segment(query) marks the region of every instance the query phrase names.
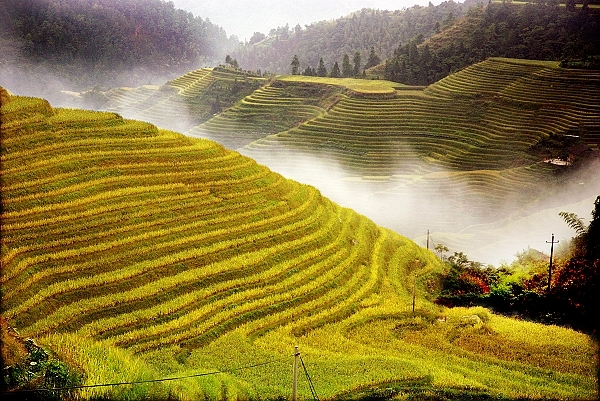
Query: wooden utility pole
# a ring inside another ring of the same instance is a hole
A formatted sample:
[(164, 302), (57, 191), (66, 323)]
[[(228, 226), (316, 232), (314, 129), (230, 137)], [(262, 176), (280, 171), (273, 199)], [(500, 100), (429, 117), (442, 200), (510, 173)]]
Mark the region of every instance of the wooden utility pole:
[(554, 241), (554, 234), (552, 234), (551, 242), (547, 241), (545, 242), (551, 244), (550, 262), (549, 265), (549, 271), (548, 284), (547, 291), (549, 294), (551, 287), (552, 267), (553, 265), (553, 246), (555, 243), (559, 243), (559, 241)]
[(292, 397), (292, 401), (297, 401), (297, 386), (298, 380), (297, 382), (298, 370), (298, 359), (300, 354), (298, 350), (298, 346), (294, 346), (294, 355), (293, 374), (293, 378)]
[(426, 247), (428, 251), (429, 249), (429, 242), (430, 232), (428, 228), (427, 233), (427, 242), (426, 240), (427, 247)]

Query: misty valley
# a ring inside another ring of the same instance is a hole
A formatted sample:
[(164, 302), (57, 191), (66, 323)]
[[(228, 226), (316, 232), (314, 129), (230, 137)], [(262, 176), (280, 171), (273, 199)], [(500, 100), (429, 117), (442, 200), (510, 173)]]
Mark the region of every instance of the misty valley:
[[(140, 119), (195, 137), (211, 139), (252, 158), (289, 178), (316, 186), (324, 195), (425, 246), (430, 231), (430, 250), (439, 242), (453, 251), (461, 251), (478, 261), (495, 265), (512, 261), (517, 253), (531, 247), (547, 252), (545, 242), (553, 232), (568, 241), (574, 234), (558, 214), (563, 210), (587, 217), (600, 189), (599, 164), (596, 151), (598, 136), (595, 119), (589, 120), (585, 114), (597, 115), (600, 102), (596, 85), (588, 83), (597, 73), (556, 75), (556, 80), (542, 80), (539, 75), (559, 72), (552, 63), (538, 63), (493, 59), (473, 66), (429, 87), (405, 89), (399, 84), (383, 81), (371, 81), (371, 88), (354, 90), (352, 85), (361, 85), (351, 79), (308, 79), (296, 81), (284, 77), (268, 83), (262, 78), (210, 69), (193, 71), (162, 86), (110, 90), (102, 94), (104, 108), (129, 118)], [(238, 103), (213, 116), (201, 110), (212, 103), (208, 88), (220, 88), (213, 96), (224, 98), (222, 92), (237, 91), (235, 85), (246, 88), (249, 94)], [(571, 131), (571, 142), (552, 147), (543, 138)], [(574, 163), (556, 163), (558, 152), (580, 151), (588, 146)], [(506, 79), (496, 78), (495, 85), (485, 81), (502, 70), (507, 70)], [(467, 81), (470, 86), (456, 93), (450, 88)], [(196, 104), (199, 97), (204, 100), (205, 106)], [(554, 104), (549, 92), (561, 102)]]
[(9, 0), (0, 4), (1, 265), (2, 397), (13, 400), (358, 400), (592, 400), (598, 395), (600, 249), (600, 6), (594, 1), (483, 2), (445, 2), (390, 11), (364, 8), (344, 17), (293, 28), (280, 27), (242, 42), (210, 21), (163, 0)]

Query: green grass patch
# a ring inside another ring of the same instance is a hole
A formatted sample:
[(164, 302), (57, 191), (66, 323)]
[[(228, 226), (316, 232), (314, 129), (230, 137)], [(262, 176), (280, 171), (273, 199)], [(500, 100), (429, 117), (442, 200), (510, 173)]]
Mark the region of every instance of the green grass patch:
[(302, 83), (307, 82), (328, 85), (340, 86), (351, 90), (360, 93), (385, 94), (390, 94), (394, 93), (396, 89), (402, 89), (405, 85), (390, 81), (382, 80), (369, 80), (353, 78), (338, 78), (320, 77), (296, 75), (286, 75), (284, 76), (278, 76), (277, 79), (288, 82), (295, 82)]

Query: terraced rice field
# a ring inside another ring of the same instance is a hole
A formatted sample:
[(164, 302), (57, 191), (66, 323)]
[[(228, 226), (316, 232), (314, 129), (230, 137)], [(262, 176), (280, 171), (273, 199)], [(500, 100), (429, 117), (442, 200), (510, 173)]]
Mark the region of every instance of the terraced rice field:
[[(389, 176), (400, 170), (388, 160), (418, 159), (432, 170), (441, 169), (460, 171), (496, 170), (536, 164), (539, 160), (527, 153), (528, 148), (549, 135), (579, 132), (585, 138), (594, 134), (600, 120), (600, 82), (598, 73), (587, 71), (565, 71), (556, 67), (555, 63), (533, 62), (522, 62), (518, 60), (491, 59), (470, 67), (422, 90), (398, 90), (392, 99), (364, 98), (352, 95), (341, 95), (338, 102), (325, 113), (294, 128), (248, 145), (244, 151), (258, 158), (261, 151), (272, 153), (279, 144), (285, 148), (314, 149), (327, 149), (327, 153), (360, 176)], [(267, 102), (286, 107), (275, 95)], [(409, 172), (416, 167), (416, 163), (406, 163), (404, 171)], [(203, 126), (211, 133), (210, 121)], [(590, 138), (590, 145), (596, 146)]]
[[(291, 178), (317, 186), (324, 194), (342, 205), (355, 209), (391, 229), (416, 239), (430, 229), (453, 250), (463, 251), (487, 263), (497, 264), (529, 246), (540, 246), (525, 241), (531, 230), (523, 220), (520, 235), (523, 241), (511, 248), (499, 243), (495, 248), (506, 249), (500, 257), (489, 258), (481, 247), (496, 240), (501, 234), (461, 236), (465, 231), (475, 227), (496, 229), (499, 224), (514, 225), (516, 219), (560, 205), (547, 200), (559, 200), (561, 192), (581, 195), (563, 207), (570, 208), (597, 195), (600, 188), (593, 171), (577, 175), (563, 174), (568, 168), (545, 162), (539, 151), (541, 142), (550, 138), (578, 137), (593, 151), (600, 151), (600, 80), (598, 71), (567, 70), (559, 68), (557, 63), (494, 58), (469, 67), (425, 88), (405, 86), (388, 81), (294, 76), (282, 76), (268, 79), (246, 76), (239, 72), (220, 69), (193, 71), (160, 87), (125, 88), (109, 92), (109, 110), (182, 132), (189, 136), (215, 140), (230, 149), (234, 149)], [(555, 232), (562, 223), (553, 211), (542, 219), (554, 223), (546, 229)], [(588, 215), (589, 205), (573, 211)], [(246, 86), (240, 91), (233, 88), (242, 81)], [(540, 227), (534, 235), (543, 235)]]
[[(473, 65), (426, 88), (395, 87), (393, 95), (378, 89), (357, 91), (350, 88), (339, 89), (320, 113), (277, 133), (247, 124), (243, 129), (270, 134), (245, 145), (240, 152), (286, 175), (316, 185), (335, 200), (358, 210), (400, 232), (412, 237), (433, 227), (440, 232), (458, 232), (473, 224), (496, 222), (514, 213), (514, 204), (525, 209), (564, 190), (565, 177), (558, 174), (563, 168), (545, 162), (530, 149), (551, 136), (578, 136), (593, 150), (598, 150), (600, 131), (600, 75), (597, 71), (563, 70), (554, 63), (495, 58)], [(295, 106), (281, 100), (281, 95), (267, 87), (263, 89), (262, 101), (236, 107), (198, 127), (208, 136), (229, 146), (242, 144), (229, 139), (236, 132), (235, 123), (250, 115), (291, 113)], [(377, 203), (382, 198), (401, 205), (406, 198), (430, 207), (418, 208), (407, 221), (404, 217), (378, 219), (373, 210), (391, 207)], [(271, 85), (298, 85), (304, 77), (283, 77)], [(581, 179), (591, 197), (599, 190), (598, 185)], [(449, 196), (444, 205), (432, 202), (441, 191)], [(344, 187), (345, 199), (335, 196), (335, 187)], [(456, 243), (457, 249), (473, 249), (468, 242)], [(322, 184), (310, 177), (333, 177)], [(359, 204), (347, 198), (362, 199)], [(320, 84), (331, 85), (330, 78)]]
[[(103, 107), (107, 110), (123, 114), (130, 118), (150, 122), (158, 126), (182, 132), (187, 130), (205, 121), (215, 113), (211, 111), (216, 95), (212, 92), (228, 91), (239, 82), (253, 82), (257, 87), (262, 84), (263, 79), (258, 77), (249, 77), (242, 73), (221, 69), (204, 68), (191, 71), (161, 86), (152, 86), (148, 85), (137, 88), (119, 88), (108, 91), (104, 94), (110, 101)], [(243, 97), (247, 94), (245, 90), (241, 90), (237, 96)], [(222, 96), (222, 101), (226, 97)]]
[[(433, 254), (347, 208), (335, 205), (314, 188), (288, 180), (253, 161), (210, 141), (190, 138), (145, 123), (121, 118), (118, 114), (53, 108), (44, 100), (10, 96), (3, 92), (2, 121), (2, 316), (24, 336), (32, 336), (85, 374), (84, 384), (93, 384), (170, 378), (220, 370), (229, 373), (159, 383), (82, 389), (82, 398), (105, 397), (136, 399), (175, 397), (182, 399), (262, 399), (288, 396), (293, 345), (299, 345), (320, 397), (327, 398), (377, 383), (400, 382), (407, 392), (452, 390), (458, 392), (534, 398), (549, 396), (589, 398), (593, 397), (593, 345), (585, 335), (563, 329), (513, 321), (479, 309), (446, 310), (432, 304), (442, 266)], [(418, 313), (411, 314), (412, 283), (417, 276)], [(490, 346), (489, 334), (503, 343), (502, 353)], [(299, 387), (302, 400), (311, 397), (306, 382)], [(535, 334), (536, 343), (520, 336), (521, 331)], [(231, 370), (252, 365), (253, 369)]]

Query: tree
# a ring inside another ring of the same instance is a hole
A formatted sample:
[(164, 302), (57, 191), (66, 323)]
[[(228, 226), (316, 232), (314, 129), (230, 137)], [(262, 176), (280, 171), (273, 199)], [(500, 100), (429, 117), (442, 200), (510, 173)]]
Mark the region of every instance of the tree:
[(588, 260), (597, 262), (600, 257), (600, 196), (598, 196), (595, 201), (595, 207), (592, 213), (592, 219), (587, 229), (586, 235), (587, 247), (586, 251)]
[(576, 231), (576, 236), (573, 240), (573, 248), (572, 252), (574, 257), (587, 259), (590, 263), (600, 258), (600, 196), (598, 196), (595, 202), (595, 206), (592, 212), (592, 219), (588, 226), (576, 214), (567, 212), (560, 212), (559, 215), (564, 219), (568, 226)]
[(338, 78), (341, 77), (341, 74), (339, 66), (337, 61), (336, 61), (333, 66), (330, 75), (330, 77), (334, 78)]
[(597, 307), (600, 303), (600, 195), (595, 200), (595, 207), (592, 213), (592, 219), (587, 228), (575, 214), (562, 212), (560, 214), (571, 227), (574, 223), (578, 233), (573, 242), (572, 256), (568, 261), (565, 266), (557, 271), (556, 284), (552, 294), (563, 302), (566, 309), (565, 313), (577, 324), (593, 331), (596, 336), (600, 335), (600, 308)]
[(589, 0), (583, 0), (582, 5), (582, 10), (587, 12), (589, 9)]
[(461, 252), (456, 252), (446, 260), (450, 269), (442, 281), (442, 287), (441, 296), (437, 298), (436, 302), (449, 306), (454, 305), (473, 305), (482, 301), (490, 291), (490, 271), (484, 270), (480, 263), (469, 260), (465, 254)]
[(307, 76), (315, 76), (316, 74), (315, 70), (309, 66), (307, 66), (304, 71), (302, 75)]
[(225, 62), (226, 65), (230, 65), (232, 67), (236, 69), (239, 67), (238, 62), (237, 60), (232, 58), (230, 55), (226, 55)]
[(251, 45), (259, 42), (265, 39), (266, 37), (266, 35), (262, 33), (258, 32), (254, 32), (253, 36), (251, 37), (249, 43), (247, 44)]
[(374, 47), (371, 47), (369, 56), (368, 57), (367, 61), (363, 69), (367, 69), (375, 66), (380, 64), (381, 60), (379, 56), (375, 53), (375, 51)]
[(292, 75), (297, 75), (299, 70), (300, 62), (297, 55), (294, 55), (291, 63), (292, 69)]
[(345, 77), (351, 77), (353, 74), (353, 72), (349, 57), (347, 53), (345, 53), (343, 57), (342, 66), (342, 76)]
[(446, 28), (454, 24), (455, 20), (454, 14), (451, 11), (447, 16), (445, 20), (443, 21), (442, 25)]
[(322, 56), (319, 61), (319, 64), (317, 68), (317, 76), (323, 77), (327, 76), (327, 70), (323, 61)]
[(441, 244), (436, 244), (435, 248), (434, 248), (437, 253), (438, 251), (440, 259), (443, 259), (443, 253), (449, 251), (449, 248), (440, 243)]
[(353, 59), (354, 64), (353, 71), (353, 76), (358, 77), (360, 76), (361, 68), (361, 55), (359, 51), (355, 52)]
[(576, 7), (576, 3), (575, 0), (566, 0), (565, 2), (565, 6), (567, 11), (575, 11)]

